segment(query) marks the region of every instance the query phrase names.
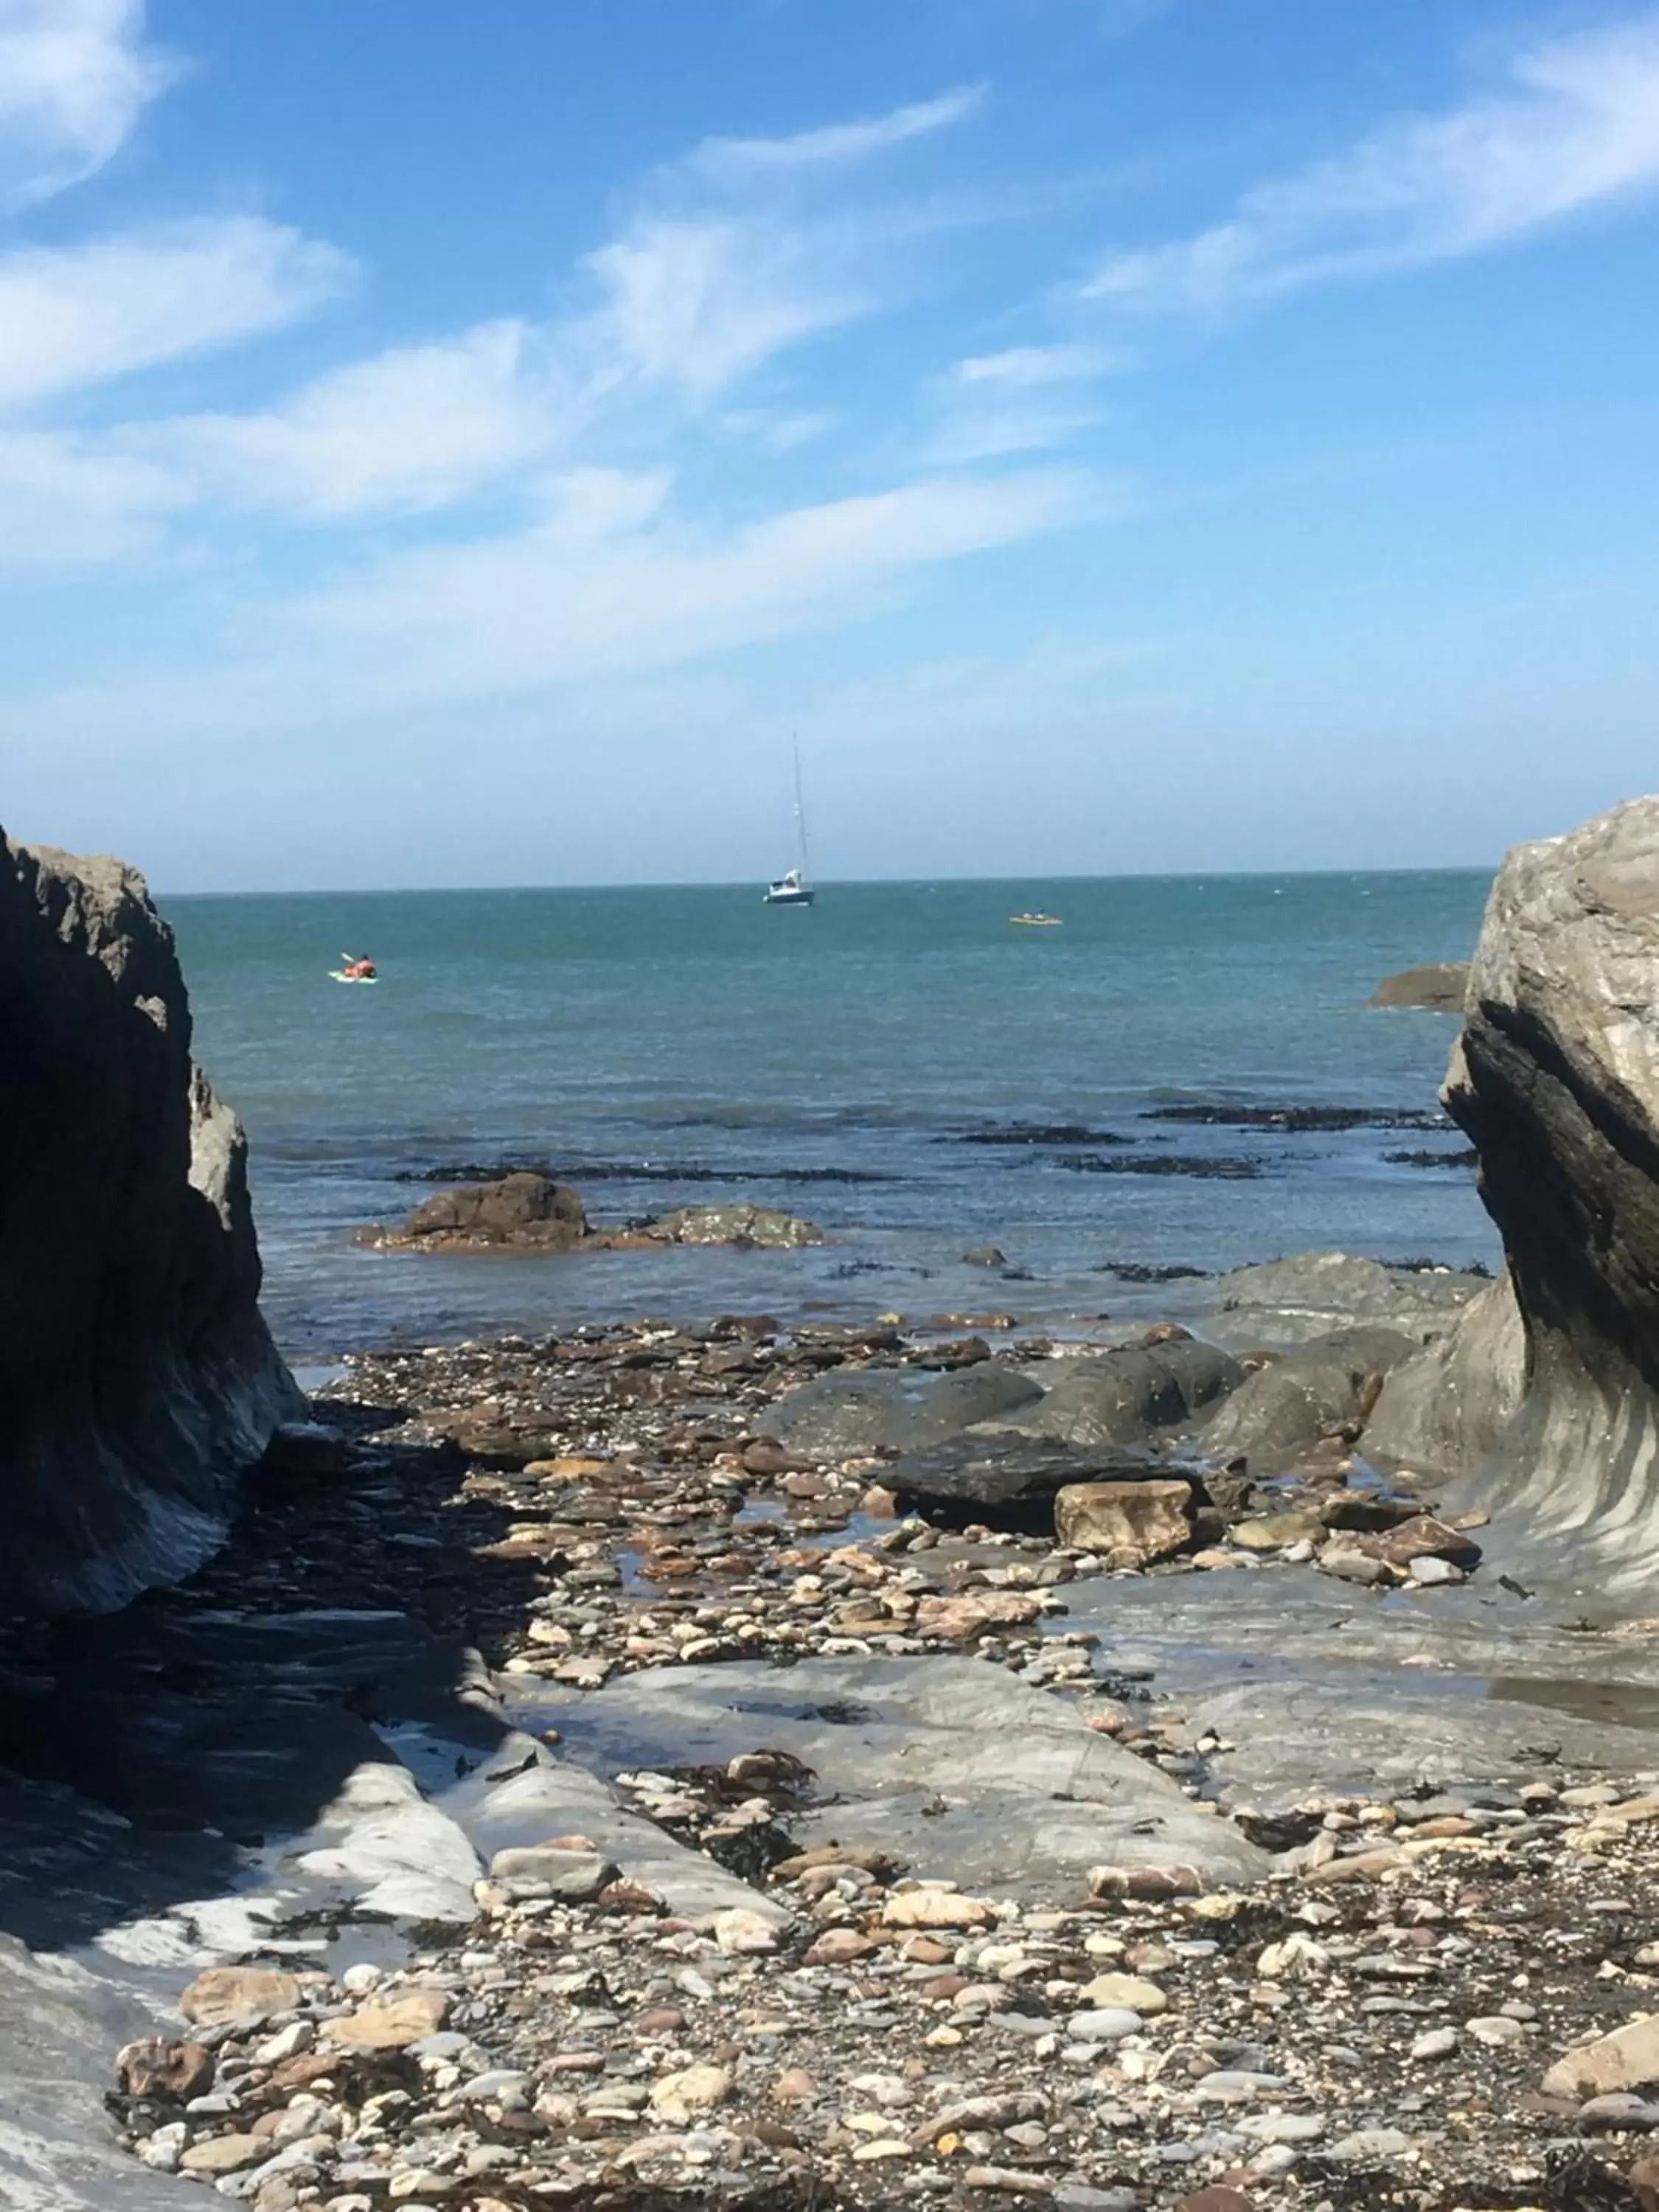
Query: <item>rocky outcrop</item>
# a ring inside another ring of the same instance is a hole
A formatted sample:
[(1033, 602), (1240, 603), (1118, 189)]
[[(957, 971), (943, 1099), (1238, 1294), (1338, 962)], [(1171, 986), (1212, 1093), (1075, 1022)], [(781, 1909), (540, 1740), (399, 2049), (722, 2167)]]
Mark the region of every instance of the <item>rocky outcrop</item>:
[(1376, 1465), (1436, 1476), (1456, 1475), (1472, 1471), (1491, 1450), (1522, 1400), (1524, 1376), (1524, 1331), (1507, 1271), (1462, 1309), (1448, 1334), (1388, 1374), (1364, 1432), (1364, 1454)]
[(1368, 1004), (1376, 1008), (1405, 1008), (1455, 1013), (1462, 1012), (1471, 963), (1466, 962), (1425, 964), (1386, 977), (1377, 987)]
[(229, 1485), (301, 1402), (257, 1310), (260, 1278), (240, 1126), (191, 1060), (190, 1011), (172, 939), (137, 874), (119, 862), (12, 844), (0, 833), (0, 1611), (112, 1608), (146, 1585), (184, 1574), (218, 1541)]
[(538, 1172), (519, 1170), (491, 1182), (444, 1191), (411, 1212), (402, 1226), (401, 1241), (460, 1249), (508, 1244), (565, 1251), (574, 1248), (589, 1235), (585, 1207), (578, 1194)]
[(411, 1212), (397, 1230), (381, 1224), (359, 1231), (359, 1241), (379, 1248), (449, 1253), (501, 1249), (549, 1252), (639, 1250), (672, 1244), (724, 1246), (733, 1249), (795, 1249), (824, 1243), (823, 1231), (799, 1217), (748, 1203), (684, 1207), (636, 1226), (607, 1229), (591, 1226), (580, 1194), (536, 1170), (515, 1170), (495, 1179), (442, 1192)]
[(1556, 1580), (1570, 1571), (1588, 1595), (1650, 1606), (1659, 1557), (1659, 798), (1624, 803), (1566, 836), (1512, 851), (1494, 883), (1471, 976), (1466, 1025), (1447, 1080), (1446, 1103), (1480, 1151), (1482, 1196), (1503, 1237), (1525, 1340), (1525, 1395), (1477, 1478), (1504, 1523), (1522, 1531), (1516, 1563)]

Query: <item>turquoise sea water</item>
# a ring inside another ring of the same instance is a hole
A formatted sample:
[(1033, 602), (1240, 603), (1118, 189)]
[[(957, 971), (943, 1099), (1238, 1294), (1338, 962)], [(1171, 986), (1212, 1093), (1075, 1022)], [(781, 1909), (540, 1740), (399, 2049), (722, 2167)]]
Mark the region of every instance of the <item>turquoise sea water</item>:
[[(823, 886), (814, 910), (771, 911), (746, 887), (207, 897), (166, 901), (193, 996), (198, 1055), (248, 1124), (271, 1321), (288, 1349), (310, 1357), (394, 1338), (443, 1338), (646, 1312), (689, 1318), (731, 1309), (866, 1313), (1000, 1307), (1038, 1319), (1127, 1310), (1134, 1301), (1112, 1262), (1218, 1267), (1314, 1246), (1490, 1262), (1497, 1248), (1466, 1171), (1389, 1164), (1387, 1152), (1455, 1147), (1456, 1137), (1370, 1129), (1291, 1134), (1145, 1119), (1172, 1101), (1431, 1108), (1455, 1026), (1446, 1017), (1369, 1011), (1364, 1001), (1384, 973), (1470, 950), (1488, 882), (1476, 872)], [(739, 1197), (809, 1214), (833, 1240), (821, 1249), (780, 1254), (690, 1251), (542, 1257), (385, 1255), (351, 1244), (354, 1225), (398, 1216), (429, 1192), (404, 1178), (446, 1164), (540, 1163), (569, 1176), (601, 1222)], [(1249, 1179), (1091, 1171), (1070, 1163), (1170, 1158), (1250, 1164)], [(1091, 1139), (1043, 1146), (963, 1143), (977, 1131), (1018, 1121), (1078, 1124)], [(1007, 1283), (959, 1263), (963, 1249), (994, 1241), (1026, 1279)], [(384, 980), (371, 990), (330, 981), (343, 951), (372, 954)], [(1007, 917), (1030, 907), (1060, 915), (1060, 930), (1013, 929)]]

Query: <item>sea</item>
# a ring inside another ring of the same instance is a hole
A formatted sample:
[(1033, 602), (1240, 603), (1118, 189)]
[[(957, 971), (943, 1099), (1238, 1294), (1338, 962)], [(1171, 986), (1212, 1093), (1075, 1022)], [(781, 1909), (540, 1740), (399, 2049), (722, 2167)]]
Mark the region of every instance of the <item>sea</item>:
[[(1490, 878), (1443, 872), (823, 884), (811, 910), (767, 908), (754, 886), (188, 896), (165, 900), (193, 1000), (198, 1055), (246, 1123), (270, 1321), (285, 1352), (307, 1364), (378, 1346), (562, 1331), (586, 1322), (767, 1311), (781, 1318), (1006, 1312), (1027, 1328), (1083, 1330), (1192, 1301), (1204, 1274), (1298, 1250), (1340, 1249), (1394, 1261), (1492, 1265), (1498, 1252), (1457, 1132), (1428, 1126), (1285, 1128), (1228, 1121), (1241, 1109), (1334, 1109), (1431, 1116), (1456, 1025), (1449, 1017), (1366, 1006), (1382, 975), (1471, 951)], [(579, 1189), (596, 1224), (634, 1222), (679, 1206), (749, 1200), (809, 1217), (826, 1241), (808, 1249), (438, 1255), (369, 1249), (354, 1232), (400, 1218), (448, 1176), (495, 1174), (509, 1166), (542, 1167)], [(382, 979), (369, 988), (331, 981), (344, 953), (371, 955)], [(1058, 928), (1017, 927), (1010, 917), (1033, 908), (1057, 915)], [(964, 1252), (993, 1245), (1003, 1269), (966, 1264)]]

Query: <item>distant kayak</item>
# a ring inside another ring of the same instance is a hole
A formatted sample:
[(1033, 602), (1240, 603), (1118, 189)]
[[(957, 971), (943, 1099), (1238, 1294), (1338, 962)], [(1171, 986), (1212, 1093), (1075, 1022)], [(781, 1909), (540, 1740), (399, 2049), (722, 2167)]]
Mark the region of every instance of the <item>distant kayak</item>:
[(373, 984), (379, 981), (379, 975), (354, 974), (343, 970), (328, 971), (331, 980), (343, 983), (362, 984)]
[(343, 952), (340, 957), (343, 964), (341, 969), (329, 971), (331, 979), (342, 982), (373, 982), (379, 980), (374, 962), (368, 957)]
[(1062, 926), (1060, 918), (1042, 913), (1024, 912), (1010, 917), (1011, 923), (1015, 926), (1035, 927), (1057, 927)]

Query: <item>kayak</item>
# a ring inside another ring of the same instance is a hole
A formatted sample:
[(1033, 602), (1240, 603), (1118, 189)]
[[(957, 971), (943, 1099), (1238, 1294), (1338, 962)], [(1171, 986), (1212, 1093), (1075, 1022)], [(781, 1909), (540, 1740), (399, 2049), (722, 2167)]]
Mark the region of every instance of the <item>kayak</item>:
[(356, 975), (340, 970), (329, 971), (331, 979), (343, 983), (375, 983), (380, 979), (376, 975)]

